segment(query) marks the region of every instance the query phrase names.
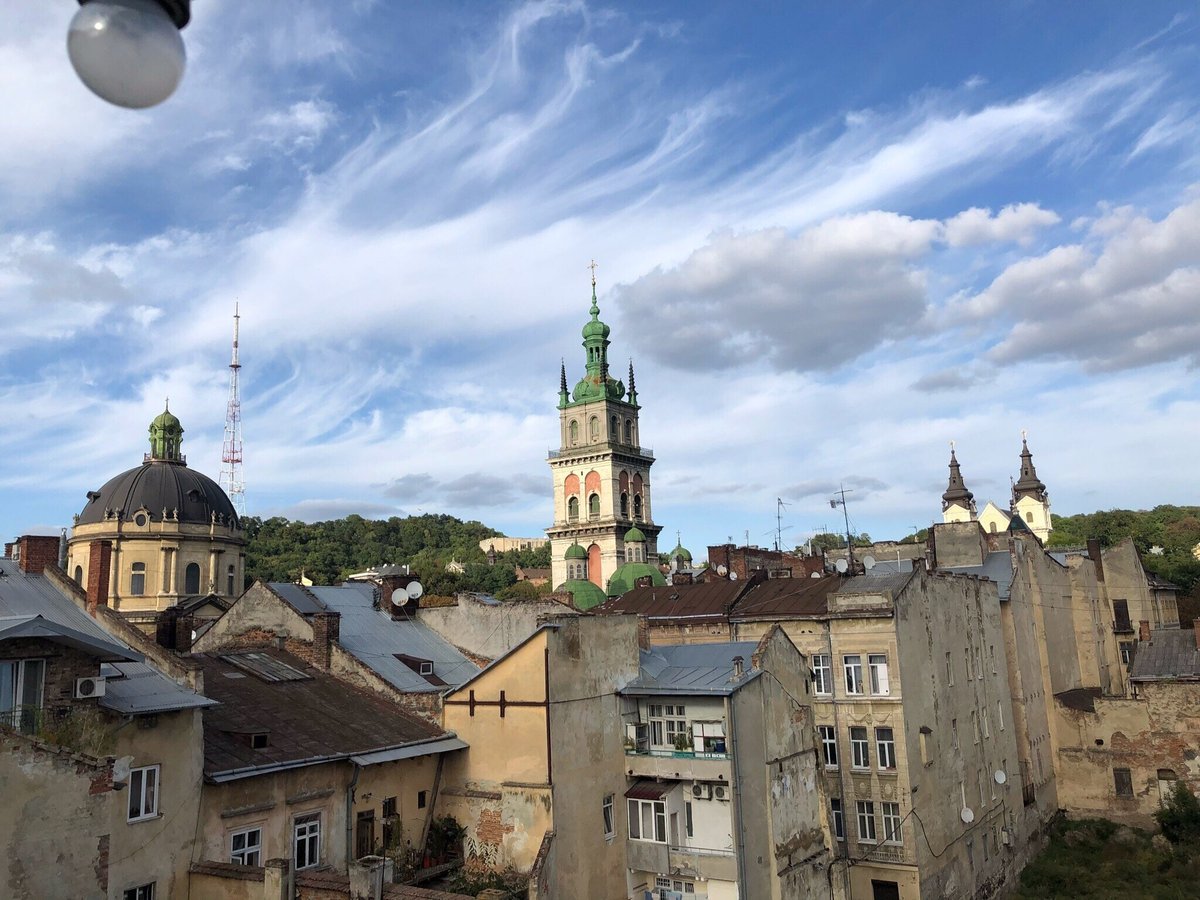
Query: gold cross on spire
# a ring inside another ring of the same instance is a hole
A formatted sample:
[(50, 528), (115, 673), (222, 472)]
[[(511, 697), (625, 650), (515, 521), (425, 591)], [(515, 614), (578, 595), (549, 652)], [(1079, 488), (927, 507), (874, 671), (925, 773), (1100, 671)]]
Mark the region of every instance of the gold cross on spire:
[(595, 271), (599, 264), (593, 259), (592, 259), (588, 267), (591, 271), (591, 281), (593, 288), (597, 285)]

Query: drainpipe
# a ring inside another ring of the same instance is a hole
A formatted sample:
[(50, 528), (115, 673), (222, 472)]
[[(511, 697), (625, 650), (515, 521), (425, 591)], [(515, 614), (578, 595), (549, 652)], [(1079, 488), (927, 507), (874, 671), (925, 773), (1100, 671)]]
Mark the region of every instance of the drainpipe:
[(362, 769), (358, 763), (353, 763), (354, 769), (353, 776), (347, 789), (346, 798), (346, 865), (348, 873), (350, 862), (354, 860), (353, 849), (353, 831), (354, 823), (353, 808), (355, 791)]
[(737, 750), (737, 731), (734, 712), (736, 693), (731, 693), (727, 701), (727, 706), (729, 725), (729, 748), (732, 761), (732, 772), (731, 772), (733, 795), (732, 801), (737, 849), (736, 853), (738, 893), (740, 898), (748, 898), (746, 879), (745, 846), (743, 820), (741, 807), (742, 797), (741, 793), (742, 781), (740, 774), (740, 762)]
[[(833, 711), (835, 735), (835, 742), (838, 752), (838, 780), (840, 786), (844, 840), (840, 843), (834, 834), (834, 859), (830, 866), (840, 858), (843, 847), (847, 848), (843, 869), (844, 885), (844, 896), (850, 897), (849, 862), (848, 848), (849, 844), (848, 832), (849, 814), (847, 803), (848, 793), (846, 787), (846, 765), (841, 756), (841, 732), (840, 717), (838, 713), (836, 667), (832, 648), (831, 619), (826, 621), (826, 649), (830, 664), (830, 701)], [(823, 768), (824, 762), (823, 757), (820, 761)]]
[(438, 754), (433, 788), (422, 827), (420, 839), (416, 849), (419, 853), (424, 854), (427, 840), (438, 797), (444, 762), (445, 753)]

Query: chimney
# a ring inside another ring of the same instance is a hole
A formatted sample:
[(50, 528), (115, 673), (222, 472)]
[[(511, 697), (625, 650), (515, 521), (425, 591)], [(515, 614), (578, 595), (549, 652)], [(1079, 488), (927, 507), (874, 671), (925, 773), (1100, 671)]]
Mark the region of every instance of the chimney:
[(167, 649), (175, 649), (176, 627), (179, 611), (177, 607), (169, 607), (157, 613), (156, 620), (155, 639), (157, 644)]
[(731, 681), (735, 681), (741, 678), (744, 673), (744, 658), (739, 655), (733, 658), (733, 673)]
[(193, 614), (189, 612), (180, 612), (175, 620), (175, 631), (174, 648), (180, 652), (190, 652), (192, 643), (192, 636), (195, 625), (195, 619)]
[(327, 610), (313, 614), (312, 618), (313, 642), (313, 663), (319, 667), (328, 670), (331, 663), (332, 645), (338, 642), (340, 637), (340, 613), (334, 611)]
[(57, 565), (59, 555), (59, 538), (55, 536), (39, 536), (27, 535), (19, 538), (19, 545), (18, 550), (19, 556), (18, 563), (21, 570), (28, 574), (39, 574), (43, 572), (47, 565)]
[(1144, 642), (1149, 642), (1151, 638), (1150, 624), (1148, 620), (1139, 620), (1139, 641)]
[(1200, 651), (1200, 618), (1193, 620), (1193, 627), (1198, 651)]
[(92, 540), (89, 546), (89, 560), (86, 591), (88, 612), (94, 617), (98, 606), (108, 604), (112, 546), (110, 540)]
[(637, 633), (638, 645), (641, 650), (649, 650), (651, 646), (650, 637), (650, 627), (647, 617), (639, 615), (637, 618)]
[(4, 545), (4, 559), (12, 559), (13, 555), (13, 551), (16, 545), (16, 542), (6, 542)]

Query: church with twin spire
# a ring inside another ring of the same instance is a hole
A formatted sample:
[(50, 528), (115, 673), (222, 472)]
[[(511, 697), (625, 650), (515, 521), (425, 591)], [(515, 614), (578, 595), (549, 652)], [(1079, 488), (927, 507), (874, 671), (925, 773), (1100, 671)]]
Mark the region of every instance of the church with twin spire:
[(650, 472), (655, 456), (640, 440), (639, 405), (632, 360), (628, 370), (628, 386), (611, 374), (608, 358), (610, 327), (600, 319), (593, 262), (590, 318), (582, 330), (586, 372), (570, 392), (568, 388), (565, 360), (561, 366), (559, 392), (560, 448), (550, 452), (548, 461), (553, 475), (554, 524), (545, 531), (551, 542), (552, 582), (558, 590), (571, 592), (576, 606), (585, 610), (634, 587), (640, 578), (649, 578), (653, 584), (666, 584), (658, 566), (657, 538), (662, 527), (653, 523)]
[(1025, 530), (1033, 533), (1044, 545), (1048, 540), (1052, 527), (1049, 497), (1046, 486), (1038, 477), (1026, 436), (1023, 432), (1019, 479), (1012, 483), (1010, 503), (1007, 511), (1003, 510), (992, 501), (988, 502), (981, 513), (977, 511), (973, 493), (966, 487), (952, 442), (948, 486), (942, 497), (943, 521), (947, 523), (977, 520), (986, 532), (995, 533), (1013, 530)]

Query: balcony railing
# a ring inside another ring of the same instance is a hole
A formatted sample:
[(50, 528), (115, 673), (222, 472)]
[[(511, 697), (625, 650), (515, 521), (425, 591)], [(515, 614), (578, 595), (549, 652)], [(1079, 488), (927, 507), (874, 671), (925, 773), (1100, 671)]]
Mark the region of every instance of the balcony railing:
[(652, 448), (627, 445), (616, 442), (606, 442), (602, 444), (586, 444), (564, 449), (547, 449), (547, 459), (555, 459), (571, 455), (593, 451), (599, 448), (610, 448), (618, 450), (627, 450), (644, 457), (655, 459)]
[(669, 758), (706, 759), (728, 760), (728, 752), (711, 752), (645, 748), (631, 747), (627, 745), (624, 752), (628, 756), (643, 756)]

